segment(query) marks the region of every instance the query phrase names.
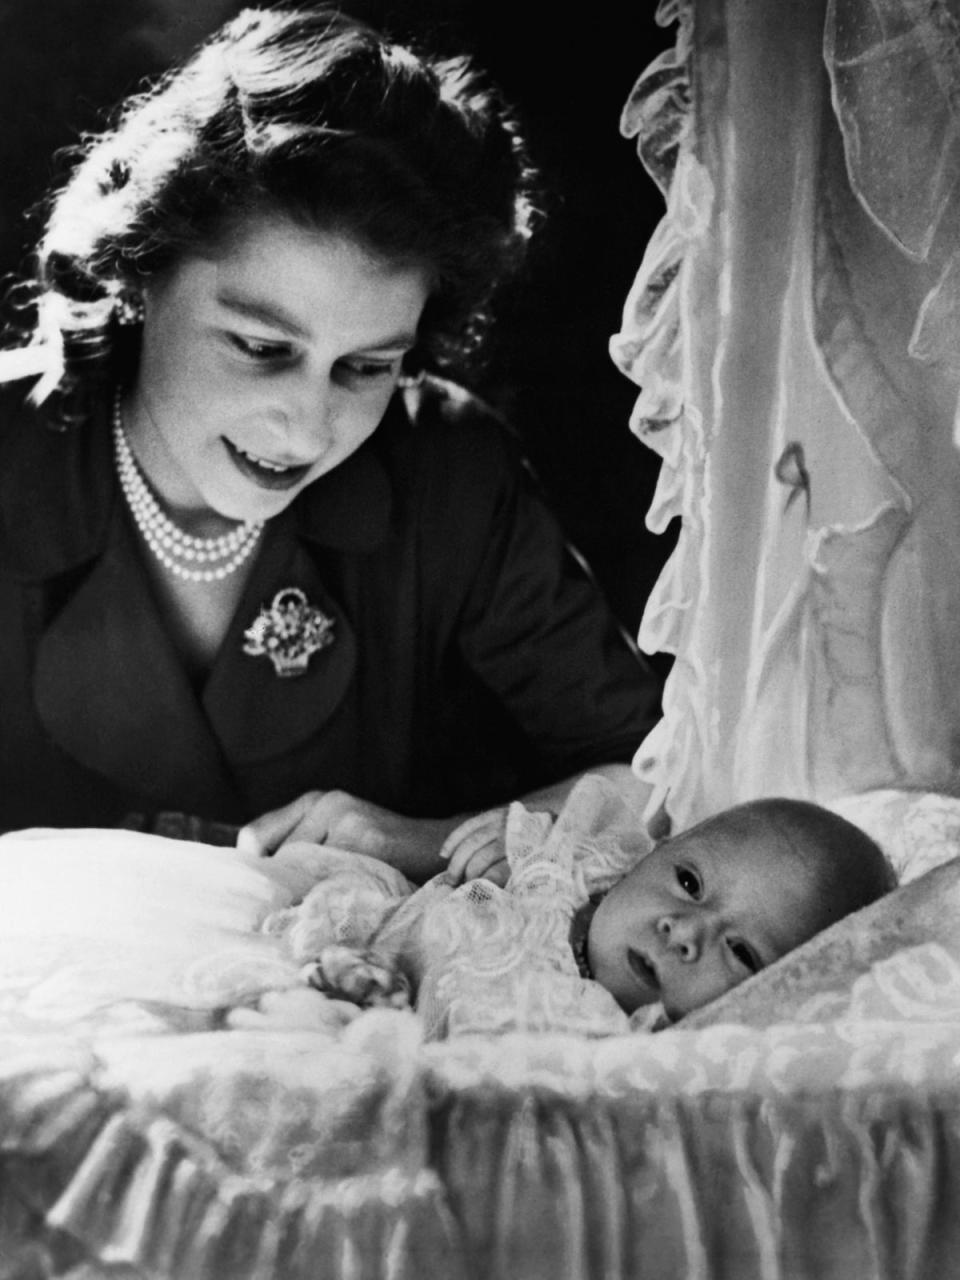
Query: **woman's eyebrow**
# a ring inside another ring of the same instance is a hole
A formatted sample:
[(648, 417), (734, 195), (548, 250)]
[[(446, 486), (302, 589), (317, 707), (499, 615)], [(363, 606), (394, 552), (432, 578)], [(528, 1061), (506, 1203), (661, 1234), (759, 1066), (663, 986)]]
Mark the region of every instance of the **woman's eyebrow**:
[[(225, 289), (216, 294), (216, 302), (224, 308), (244, 317), (283, 331), (293, 337), (306, 340), (311, 336), (308, 330), (293, 316), (282, 307), (248, 298)], [(369, 345), (360, 344), (356, 350), (372, 353), (383, 351), (405, 351), (413, 346), (417, 339), (416, 333), (405, 331), (377, 339)]]
[(404, 332), (378, 341), (374, 344), (359, 347), (358, 351), (371, 354), (402, 351), (406, 351), (413, 347), (417, 340), (417, 335), (408, 332)]
[(299, 321), (283, 308), (251, 299), (225, 289), (217, 292), (216, 300), (219, 305), (239, 315), (282, 330), (295, 337), (306, 338), (310, 335)]

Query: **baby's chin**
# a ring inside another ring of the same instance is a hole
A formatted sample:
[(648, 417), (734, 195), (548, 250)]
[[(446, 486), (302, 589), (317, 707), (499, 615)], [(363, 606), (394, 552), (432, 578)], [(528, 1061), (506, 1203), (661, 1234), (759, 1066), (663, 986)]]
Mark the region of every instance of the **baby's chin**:
[(655, 992), (646, 993), (638, 989), (635, 983), (625, 981), (619, 973), (610, 973), (604, 975), (602, 966), (593, 971), (594, 980), (598, 982), (611, 994), (622, 1011), (631, 1018), (643, 1015), (644, 1011), (654, 1007), (662, 1008), (659, 994)]

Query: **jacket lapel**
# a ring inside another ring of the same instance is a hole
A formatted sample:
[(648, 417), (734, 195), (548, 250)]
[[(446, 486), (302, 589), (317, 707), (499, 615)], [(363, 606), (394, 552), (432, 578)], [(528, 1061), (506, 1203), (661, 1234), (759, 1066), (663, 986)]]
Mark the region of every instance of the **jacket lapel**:
[(155, 797), (158, 805), (198, 813), (228, 811), (236, 803), (221, 752), (159, 616), (129, 531), (118, 517), (106, 548), (40, 639), (34, 678), (35, 702), (40, 719), (54, 740), (80, 763), (137, 794)]

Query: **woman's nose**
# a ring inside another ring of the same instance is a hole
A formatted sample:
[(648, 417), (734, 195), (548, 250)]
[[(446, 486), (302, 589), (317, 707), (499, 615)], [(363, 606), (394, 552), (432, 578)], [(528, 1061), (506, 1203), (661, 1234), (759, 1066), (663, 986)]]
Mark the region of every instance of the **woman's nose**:
[(331, 397), (325, 390), (316, 388), (291, 398), (284, 407), (282, 415), (282, 428), (286, 446), (304, 461), (313, 461), (322, 454), (333, 438)]
[(682, 961), (692, 963), (698, 959), (702, 948), (700, 933), (695, 921), (690, 916), (666, 915), (657, 920), (656, 928), (665, 945), (679, 956)]
[(326, 452), (335, 437), (327, 415), (315, 417), (307, 417), (299, 420), (291, 434), (291, 439), (299, 449), (305, 460), (314, 462)]

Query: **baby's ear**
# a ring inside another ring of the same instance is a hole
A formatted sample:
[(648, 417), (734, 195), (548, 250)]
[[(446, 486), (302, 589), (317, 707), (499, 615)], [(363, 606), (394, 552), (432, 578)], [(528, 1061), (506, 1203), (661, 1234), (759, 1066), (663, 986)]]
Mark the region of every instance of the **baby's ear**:
[(659, 842), (669, 838), (672, 831), (672, 819), (664, 804), (646, 820), (646, 829), (651, 839), (655, 842)]

